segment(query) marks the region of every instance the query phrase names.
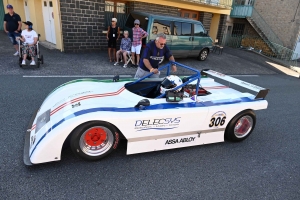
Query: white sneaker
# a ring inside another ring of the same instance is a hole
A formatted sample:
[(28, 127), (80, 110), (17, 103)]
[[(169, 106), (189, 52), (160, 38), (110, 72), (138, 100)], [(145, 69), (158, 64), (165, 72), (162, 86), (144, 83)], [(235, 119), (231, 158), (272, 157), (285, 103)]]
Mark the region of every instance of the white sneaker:
[(19, 54), (18, 50), (15, 54), (12, 55), (17, 56), (19, 55)]
[(26, 61), (24, 60), (23, 59), (21, 65), (26, 65)]
[(114, 63), (115, 66), (120, 64), (117, 62)]
[(36, 65), (35, 61), (34, 60), (29, 64), (32, 65)]
[(125, 64), (124, 63), (123, 68), (127, 68), (127, 64)]

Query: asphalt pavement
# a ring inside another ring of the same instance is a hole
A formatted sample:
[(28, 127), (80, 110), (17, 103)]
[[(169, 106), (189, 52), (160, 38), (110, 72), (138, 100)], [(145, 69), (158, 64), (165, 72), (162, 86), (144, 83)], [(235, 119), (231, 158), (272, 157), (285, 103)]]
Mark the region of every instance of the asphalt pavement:
[[(48, 93), (61, 84), (74, 79), (74, 77), (50, 77), (50, 75), (64, 76), (111, 75), (115, 74), (134, 75), (136, 69), (124, 69), (120, 67), (114, 67), (106, 58), (106, 52), (79, 54), (65, 54), (58, 51), (41, 48), (45, 58), (45, 64), (39, 69), (22, 69), (18, 66), (17, 58), (12, 55), (14, 52), (9, 43), (0, 35), (0, 122), (2, 126), (0, 144), (0, 199), (156, 199), (255, 199), (278, 199), (293, 200), (300, 199), (300, 134), (299, 79), (286, 75), (268, 64), (269, 60), (253, 53), (225, 47), (223, 55), (211, 54), (205, 62), (200, 62), (194, 59), (178, 59), (179, 62), (189, 65), (198, 69), (209, 68), (228, 74), (235, 74), (240, 79), (264, 87), (271, 89), (267, 97), (269, 105), (267, 110), (257, 111), (257, 122), (254, 131), (245, 141), (237, 143), (228, 142), (132, 155), (126, 155), (126, 141), (121, 141), (117, 150), (101, 161), (95, 162), (87, 162), (75, 157), (70, 149), (62, 151), (62, 161), (42, 164), (28, 167), (23, 164), (24, 135), (30, 118), (33, 113), (41, 104)], [(48, 78), (36, 76), (49, 76)], [(185, 70), (178, 73), (184, 74)]]
[(24, 134), (31, 115), (51, 90), (62, 83), (70, 80), (73, 78), (24, 78), (19, 75), (5, 75), (0, 77), (1, 82), (0, 105), (1, 110), (0, 119), (2, 127), (0, 145), (0, 199), (160, 199), (289, 199), (294, 200), (300, 198), (300, 165), (299, 102), (300, 96), (299, 91), (300, 83), (298, 79), (284, 75), (263, 75), (247, 77), (246, 76), (238, 77), (244, 80), (271, 89), (267, 99), (269, 103), (268, 109), (257, 112), (257, 123), (252, 135), (242, 142), (238, 143), (229, 142), (140, 154), (126, 156), (126, 141), (122, 141), (115, 152), (99, 162), (87, 162), (75, 157), (69, 149), (62, 153), (62, 160), (58, 162), (47, 163), (29, 167), (24, 165), (23, 156)]

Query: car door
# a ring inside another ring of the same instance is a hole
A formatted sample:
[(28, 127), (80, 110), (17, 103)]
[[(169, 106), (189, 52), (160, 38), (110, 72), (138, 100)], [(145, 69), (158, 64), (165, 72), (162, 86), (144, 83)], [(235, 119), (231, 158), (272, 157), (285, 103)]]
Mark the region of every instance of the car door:
[(191, 23), (181, 22), (174, 22), (174, 27), (172, 39), (172, 45), (170, 49), (175, 57), (186, 57), (191, 56), (191, 52), (193, 48), (193, 42), (192, 29), (192, 25)]

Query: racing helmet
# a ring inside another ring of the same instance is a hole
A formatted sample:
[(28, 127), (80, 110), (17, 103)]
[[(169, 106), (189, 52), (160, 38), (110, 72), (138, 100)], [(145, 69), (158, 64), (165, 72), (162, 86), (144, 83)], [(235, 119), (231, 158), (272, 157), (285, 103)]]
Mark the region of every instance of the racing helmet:
[[(182, 85), (182, 80), (177, 76), (174, 75), (170, 75), (166, 77), (165, 78), (162, 82), (160, 88), (160, 93), (163, 94), (167, 91), (172, 89), (178, 86)], [(178, 92), (182, 89), (180, 88), (179, 88), (175, 91)]]

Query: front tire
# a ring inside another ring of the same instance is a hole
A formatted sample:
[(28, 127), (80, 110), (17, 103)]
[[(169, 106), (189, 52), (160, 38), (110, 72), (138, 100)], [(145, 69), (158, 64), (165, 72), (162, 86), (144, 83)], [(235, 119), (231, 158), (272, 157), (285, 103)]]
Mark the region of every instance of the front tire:
[(74, 154), (79, 157), (86, 160), (91, 161), (99, 160), (103, 158), (109, 154), (117, 148), (119, 140), (119, 134), (114, 126), (106, 122), (96, 121), (92, 121), (81, 125), (75, 129), (71, 136), (70, 142), (70, 146)]
[(202, 61), (206, 60), (206, 59), (208, 56), (208, 49), (204, 49), (199, 53), (198, 60)]
[(251, 110), (246, 110), (237, 114), (229, 123), (226, 128), (225, 133), (225, 137), (230, 140), (233, 141), (238, 142), (243, 140), (247, 138), (252, 132), (255, 126), (256, 122), (256, 117), (255, 113)]

